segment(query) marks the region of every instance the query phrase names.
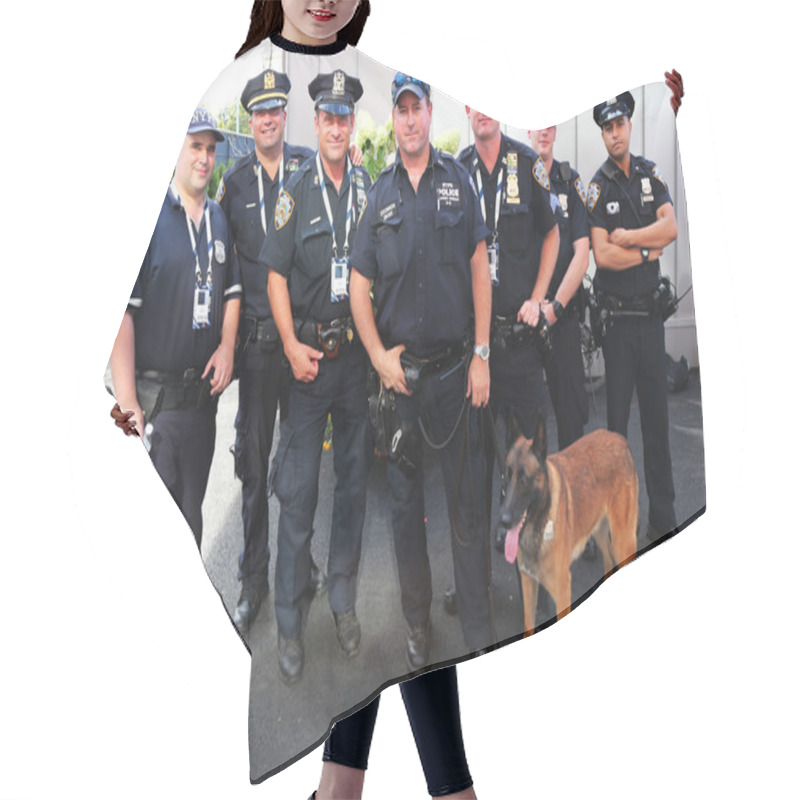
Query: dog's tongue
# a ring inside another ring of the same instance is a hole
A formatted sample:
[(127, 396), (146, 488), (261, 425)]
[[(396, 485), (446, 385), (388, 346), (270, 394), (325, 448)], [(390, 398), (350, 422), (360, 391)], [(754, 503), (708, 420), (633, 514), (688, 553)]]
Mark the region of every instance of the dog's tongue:
[(508, 563), (512, 564), (516, 562), (520, 532), (524, 521), (524, 517), (515, 528), (507, 530), (505, 541), (505, 557)]

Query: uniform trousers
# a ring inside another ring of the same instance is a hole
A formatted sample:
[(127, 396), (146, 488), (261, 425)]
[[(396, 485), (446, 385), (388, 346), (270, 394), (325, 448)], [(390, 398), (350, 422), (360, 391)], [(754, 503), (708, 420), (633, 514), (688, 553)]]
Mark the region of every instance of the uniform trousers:
[[(414, 427), (421, 421), (434, 444), (442, 444), (453, 431), (463, 410), (457, 431), (448, 444), (438, 451), (448, 506), (456, 591), (459, 598), (459, 616), (465, 643), (469, 651), (485, 648), (495, 642), (491, 587), (491, 566), (484, 506), (484, 483), (485, 467), (480, 445), (477, 414), (467, 399), (465, 408), (466, 368), (466, 363), (456, 369), (423, 377), (412, 397), (397, 394), (397, 412), (400, 419)], [(395, 461), (388, 461), (387, 473), (392, 496), (392, 516), (394, 543), (400, 581), (402, 609), (408, 624), (415, 628), (428, 622), (432, 596), (431, 573), (428, 554), (424, 502), (424, 481), (422, 439), (414, 435), (409, 443), (407, 453), (416, 467), (410, 475), (405, 473)]]
[(190, 526), (199, 549), (202, 539), (202, 506), (214, 453), (216, 429), (216, 402), (211, 407), (204, 409), (181, 409), (162, 411), (153, 420), (150, 455), (153, 465)]
[(267, 579), (270, 556), (269, 541), (269, 518), (267, 484), (270, 452), (272, 447), (276, 412), (280, 402), (281, 418), (285, 419), (288, 406), (289, 382), (282, 349), (279, 342), (268, 343), (250, 342), (242, 353), (239, 368), (239, 404), (236, 418), (235, 463), (236, 476), (242, 481), (242, 512), (244, 543), (239, 559), (239, 580), (253, 577)]
[[(461, 727), (456, 668), (452, 666), (429, 672), (399, 685), (422, 765), (430, 795), (435, 797), (465, 790), (473, 784), (466, 758)], [(323, 760), (366, 771), (380, 696), (352, 715), (336, 723), (324, 747)]]
[(559, 451), (564, 449), (583, 436), (585, 425), (588, 421), (588, 401), (584, 385), (584, 367), (581, 346), (581, 332), (577, 314), (569, 310), (551, 327), (551, 337), (553, 348), (552, 356), (545, 367), (549, 392), (557, 424)]
[(645, 481), (649, 500), (649, 523), (659, 534), (673, 531), (677, 526), (674, 508), (675, 492), (672, 471), (670, 449), (664, 327), (663, 320), (654, 314), (643, 318), (616, 318), (606, 335), (603, 345), (606, 377), (608, 428), (626, 437), (633, 391), (636, 388), (640, 415), (643, 441)]
[(299, 639), (312, 564), (310, 546), (317, 503), (320, 462), (327, 419), (330, 412), (333, 428), (333, 457), (336, 482), (334, 491), (328, 562), (328, 588), (330, 607), (334, 613), (344, 613), (355, 608), (356, 586), (366, 505), (366, 485), (372, 445), (369, 428), (366, 387), (367, 359), (362, 345), (343, 345), (338, 358), (320, 360), (318, 377), (310, 384), (291, 379), (288, 417), (281, 423), (281, 439), (274, 463), (273, 488), (280, 502), (275, 583), (275, 604), (278, 627), (284, 638)]

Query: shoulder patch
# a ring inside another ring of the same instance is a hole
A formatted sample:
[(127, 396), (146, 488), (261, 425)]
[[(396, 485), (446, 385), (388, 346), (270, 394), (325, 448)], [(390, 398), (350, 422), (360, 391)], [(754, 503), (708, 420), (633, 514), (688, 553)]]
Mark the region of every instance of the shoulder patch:
[(591, 181), (587, 194), (586, 204), (590, 212), (593, 211), (601, 194), (601, 187), (596, 183)]
[(657, 165), (653, 164), (652, 169), (652, 173), (655, 178), (660, 181), (666, 189), (666, 184), (663, 178)]
[(223, 176), (220, 180), (215, 197), (215, 202), (220, 203), (224, 197), (226, 192), (225, 180)]
[(294, 200), (285, 189), (280, 192), (278, 201), (275, 208), (274, 222), (276, 231), (281, 230), (287, 224), (291, 217), (295, 206)]
[(539, 157), (536, 161), (533, 168), (533, 175), (535, 179), (542, 187), (548, 191), (550, 191), (550, 183), (548, 174), (541, 158)]
[(574, 186), (576, 190), (585, 207), (587, 203), (587, 193), (585, 188), (579, 175), (574, 182)]

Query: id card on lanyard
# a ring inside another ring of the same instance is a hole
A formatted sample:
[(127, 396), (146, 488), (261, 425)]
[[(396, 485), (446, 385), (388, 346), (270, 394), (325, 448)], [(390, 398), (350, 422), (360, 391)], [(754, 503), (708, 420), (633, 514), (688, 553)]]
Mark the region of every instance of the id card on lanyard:
[(213, 293), (213, 279), (212, 275), (213, 257), (213, 239), (210, 218), (210, 208), (206, 200), (204, 212), (208, 246), (208, 267), (205, 282), (203, 279), (200, 266), (199, 257), (193, 222), (181, 201), (179, 193), (175, 192), (184, 211), (192, 249), (195, 260), (195, 282), (193, 310), (192, 330), (199, 330), (208, 329), (211, 325), (211, 304)]
[[(503, 181), (503, 170), (501, 167), (497, 180), (497, 188), (495, 204), (495, 213), (494, 228), (492, 234), (492, 239), (487, 248), (491, 281), (493, 286), (498, 286), (500, 281), (499, 256), (498, 230)], [(479, 167), (475, 176), (478, 193), (485, 221), (487, 217), (486, 212), (486, 205), (480, 169)]]
[(349, 185), (347, 203), (347, 212), (343, 252), (343, 256), (339, 257), (339, 247), (337, 241), (332, 210), (326, 189), (325, 178), (322, 166), (319, 150), (316, 155), (319, 183), (325, 209), (331, 229), (331, 234), (333, 241), (333, 253), (330, 271), (330, 298), (332, 303), (340, 302), (349, 298), (349, 239), (353, 216), (353, 195), (352, 166), (348, 156), (347, 161), (347, 177)]

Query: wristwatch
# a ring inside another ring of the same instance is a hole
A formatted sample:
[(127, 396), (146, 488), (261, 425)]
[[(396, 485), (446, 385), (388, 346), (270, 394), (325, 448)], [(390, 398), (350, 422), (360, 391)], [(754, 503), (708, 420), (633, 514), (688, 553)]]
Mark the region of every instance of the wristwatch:
[(564, 312), (564, 308), (560, 302), (554, 298), (551, 303), (556, 320), (560, 319)]
[(643, 260), (645, 262), (649, 260), (650, 253), (650, 249), (648, 248), (640, 248), (640, 252)]
[(488, 361), (490, 354), (490, 348), (488, 344), (484, 344), (480, 345), (476, 345), (474, 348), (474, 354), (480, 357), (484, 362)]

